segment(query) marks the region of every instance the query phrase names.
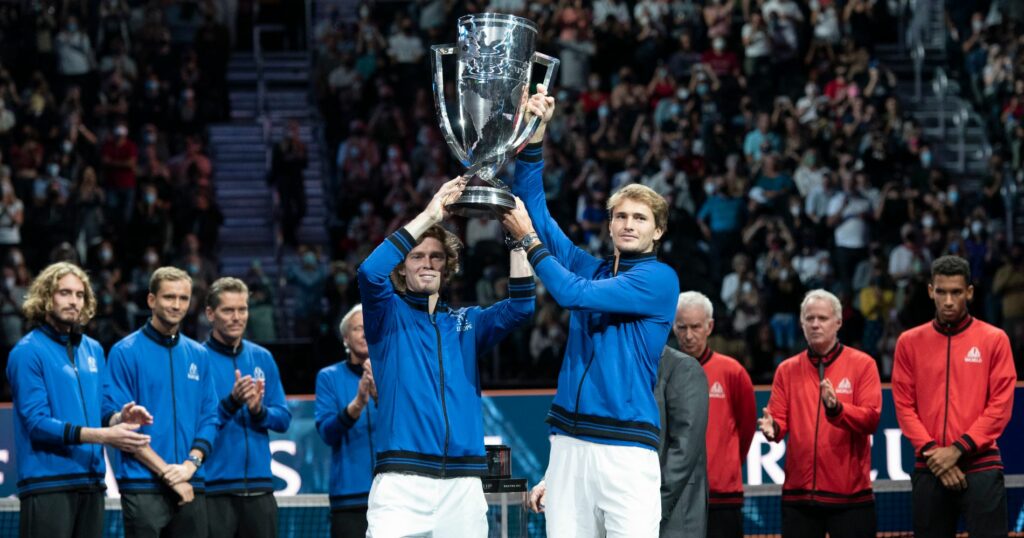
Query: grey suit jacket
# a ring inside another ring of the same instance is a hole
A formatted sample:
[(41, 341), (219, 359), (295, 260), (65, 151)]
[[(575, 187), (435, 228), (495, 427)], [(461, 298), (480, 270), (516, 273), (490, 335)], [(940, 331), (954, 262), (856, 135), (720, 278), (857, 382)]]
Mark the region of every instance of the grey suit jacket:
[(667, 346), (661, 357), (655, 391), (661, 422), (661, 434), (659, 450), (662, 477), (661, 484), (662, 517), (660, 531), (660, 538), (703, 538), (706, 534), (706, 525), (708, 506), (708, 490), (706, 444), (705, 440), (708, 417), (708, 383), (703, 369), (695, 358)]

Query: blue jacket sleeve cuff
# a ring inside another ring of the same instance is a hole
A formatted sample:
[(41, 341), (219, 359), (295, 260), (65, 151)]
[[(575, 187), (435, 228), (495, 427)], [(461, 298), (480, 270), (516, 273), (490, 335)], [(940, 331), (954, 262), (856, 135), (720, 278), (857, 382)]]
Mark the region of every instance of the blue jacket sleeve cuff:
[(520, 153), (518, 156), (518, 160), (525, 162), (539, 162), (543, 160), (542, 150), (543, 146), (543, 143), (530, 143)]
[(65, 423), (63, 438), (65, 445), (74, 445), (81, 444), (81, 433), (82, 427), (74, 425), (69, 423)]
[(416, 245), (416, 241), (405, 228), (401, 228), (390, 235), (387, 240), (397, 248), (401, 253), (404, 258)]
[(220, 403), (221, 406), (225, 411), (228, 415), (233, 415), (239, 410), (241, 406), (236, 402), (230, 394), (223, 398)]
[(540, 242), (537, 247), (532, 248), (527, 254), (529, 263), (535, 268), (543, 260), (551, 255), (550, 251)]
[(252, 418), (255, 422), (260, 423), (266, 418), (268, 413), (266, 405), (262, 405), (258, 413), (252, 416)]
[(536, 294), (536, 285), (533, 277), (514, 277), (509, 278), (508, 285), (509, 297), (514, 299), (517, 298), (533, 298)]
[(352, 427), (356, 423), (356, 419), (354, 419), (348, 414), (347, 407), (338, 414), (338, 420), (344, 427), (348, 428)]
[(204, 462), (208, 458), (211, 451), (211, 446), (210, 442), (204, 439), (200, 438), (196, 438), (191, 446), (190, 450), (197, 450), (202, 453)]

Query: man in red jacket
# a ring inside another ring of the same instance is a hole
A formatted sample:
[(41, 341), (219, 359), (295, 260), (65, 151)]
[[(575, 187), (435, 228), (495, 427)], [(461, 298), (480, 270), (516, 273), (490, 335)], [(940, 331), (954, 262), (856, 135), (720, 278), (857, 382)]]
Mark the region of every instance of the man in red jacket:
[(698, 359), (707, 377), (709, 389), (708, 419), (706, 435), (708, 481), (709, 485), (709, 509), (707, 519), (707, 538), (741, 538), (743, 534), (743, 483), (741, 467), (750, 446), (756, 426), (756, 405), (751, 378), (741, 364), (732, 357), (713, 352), (708, 345), (708, 339), (714, 328), (713, 306), (710, 300), (701, 293), (691, 291), (680, 294), (675, 322), (673, 329), (681, 351)]
[(1004, 331), (970, 316), (966, 306), (973, 296), (969, 264), (966, 260), (953, 256), (944, 256), (933, 262), (929, 292), (936, 305), (936, 320), (906, 331), (900, 336), (895, 351), (892, 388), (897, 417), (902, 430), (913, 446), (917, 459), (912, 480), (913, 526), (916, 537), (951, 537), (955, 535), (960, 514), (966, 515), (968, 533), (972, 536), (1008, 536), (1007, 504), (1001, 459), (996, 441), (1008, 423), (1012, 412), (1016, 371), (1008, 338)]
[(789, 434), (782, 499), (782, 536), (803, 538), (824, 537), (827, 533), (833, 538), (863, 538), (875, 536), (876, 523), (874, 501), (870, 478), (871, 436), (878, 426), (882, 402), (880, 379), (875, 362), (869, 355), (841, 344), (837, 336), (842, 323), (840, 300), (830, 293), (819, 289), (808, 292), (801, 305), (801, 323), (808, 346), (807, 350), (784, 361), (776, 370), (769, 402), (758, 422), (760, 430), (768, 440), (778, 442)]

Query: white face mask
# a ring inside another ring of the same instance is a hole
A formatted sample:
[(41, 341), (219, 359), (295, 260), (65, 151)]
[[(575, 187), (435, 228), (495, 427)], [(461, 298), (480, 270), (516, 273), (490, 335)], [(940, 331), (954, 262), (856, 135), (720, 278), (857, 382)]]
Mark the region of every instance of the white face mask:
[(714, 194), (716, 190), (716, 188), (715, 184), (711, 182), (708, 182), (704, 184), (704, 190), (707, 195), (710, 196)]
[(980, 221), (974, 221), (971, 225), (971, 229), (972, 233), (976, 235), (980, 235), (984, 230), (984, 224)]

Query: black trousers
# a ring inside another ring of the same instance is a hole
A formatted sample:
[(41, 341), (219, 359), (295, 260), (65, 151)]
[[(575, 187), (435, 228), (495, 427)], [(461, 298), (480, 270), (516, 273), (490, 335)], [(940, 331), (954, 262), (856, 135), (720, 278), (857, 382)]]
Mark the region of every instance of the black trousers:
[(874, 538), (876, 534), (876, 516), (874, 504), (852, 507), (832, 507), (789, 505), (782, 505), (782, 538), (824, 538), (827, 532), (830, 538)]
[(251, 496), (229, 495), (207, 495), (207, 507), (209, 536), (220, 538), (276, 538), (278, 534), (278, 506), (272, 493)]
[(961, 492), (950, 491), (944, 487), (939, 479), (926, 469), (914, 471), (912, 479), (912, 502), (914, 534), (916, 538), (949, 538), (955, 536), (959, 517), (965, 516), (967, 531), (971, 538), (988, 537), (998, 537), (1005, 538), (1008, 534), (1007, 500), (1003, 472), (999, 469), (966, 474), (968, 488)]
[(104, 525), (104, 493), (100, 491), (74, 491), (34, 494), (21, 498), (20, 506), (19, 538), (47, 537), (52, 538), (98, 538), (103, 535)]
[(205, 495), (197, 493), (192, 502), (179, 506), (179, 497), (172, 492), (165, 493), (123, 493), (121, 500), (126, 538), (175, 538), (179, 537), (208, 538), (207, 508)]
[(743, 538), (744, 534), (742, 506), (728, 507), (720, 507), (710, 506), (708, 511), (707, 530), (707, 538)]
[(331, 529), (330, 534), (331, 538), (365, 538), (368, 526), (367, 519), (367, 506), (362, 508), (335, 510), (331, 510)]

